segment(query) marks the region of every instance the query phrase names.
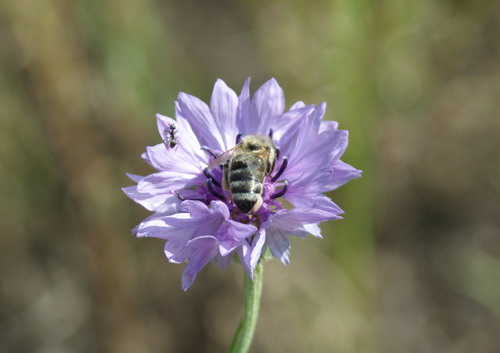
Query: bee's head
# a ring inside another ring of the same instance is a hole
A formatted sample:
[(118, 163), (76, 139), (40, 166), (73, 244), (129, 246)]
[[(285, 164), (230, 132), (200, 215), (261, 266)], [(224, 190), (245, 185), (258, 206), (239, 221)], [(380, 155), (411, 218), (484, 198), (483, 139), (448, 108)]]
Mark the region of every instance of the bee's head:
[(257, 153), (267, 151), (273, 148), (273, 144), (270, 138), (266, 136), (256, 135), (249, 135), (244, 137), (241, 144), (244, 149), (249, 152)]

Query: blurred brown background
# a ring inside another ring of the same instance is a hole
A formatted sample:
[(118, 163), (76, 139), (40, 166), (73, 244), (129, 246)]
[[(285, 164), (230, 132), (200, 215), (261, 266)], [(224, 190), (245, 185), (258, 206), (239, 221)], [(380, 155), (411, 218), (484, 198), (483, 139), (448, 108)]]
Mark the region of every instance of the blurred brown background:
[(325, 239), (293, 240), (292, 264), (286, 268), (275, 260), (267, 264), (261, 315), (252, 352), (498, 352), (500, 345), (500, 6), (500, 2), (467, 0), (432, 1), (381, 0), (269, 1), (179, 1), (15, 0), (0, 3), (0, 230), (0, 352), (224, 352), (240, 319), (242, 270), (235, 263), (224, 271), (209, 265), (186, 294), (180, 288), (182, 266), (169, 264), (162, 253), (163, 241), (133, 238), (129, 230), (149, 214), (124, 196), (119, 187), (131, 185), (124, 172), (146, 175), (152, 171), (139, 157), (147, 145), (159, 143), (154, 114), (160, 112), (173, 117), (173, 103), (180, 90), (208, 100), (216, 78), (220, 77), (238, 92), (246, 76), (252, 76), (252, 90), (274, 76), (285, 90), (288, 106), (299, 99), (311, 103), (328, 102), (327, 118), (338, 120), (341, 127), (350, 130), (350, 145), (344, 160), (365, 171), (364, 176), (330, 195), (346, 212), (345, 219), (323, 226)]

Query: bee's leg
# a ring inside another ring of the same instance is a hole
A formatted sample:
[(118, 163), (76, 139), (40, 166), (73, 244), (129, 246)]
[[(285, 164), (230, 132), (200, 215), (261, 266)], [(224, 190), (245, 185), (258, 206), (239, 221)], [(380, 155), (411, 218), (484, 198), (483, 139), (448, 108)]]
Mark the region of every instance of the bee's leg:
[(286, 180), (284, 180), (284, 185), (281, 189), (281, 190), (274, 194), (270, 196), (271, 199), (275, 199), (280, 197), (284, 195), (287, 191), (288, 185), (288, 181)]
[(255, 212), (259, 210), (263, 203), (263, 200), (261, 195), (257, 194), (257, 200), (256, 202), (249, 213), (251, 213)]
[[(270, 154), (270, 158), (268, 158), (267, 164), (267, 168), (266, 175), (270, 174), (274, 170), (276, 163), (276, 162), (278, 159), (279, 154), (280, 150), (279, 147), (274, 147), (273, 149), (273, 153)], [(273, 155), (274, 153), (274, 157)]]
[(273, 136), (273, 131), (274, 130), (270, 129), (268, 135), (271, 140), (272, 140)]
[(219, 157), (218, 156), (212, 149), (207, 146), (201, 146), (201, 148), (204, 152), (205, 151), (215, 158)]
[(288, 164), (288, 158), (285, 156), (284, 155), (282, 163), (279, 170), (278, 171), (275, 176), (272, 177), (271, 181), (274, 182), (280, 177), (285, 170)]
[(238, 133), (235, 140), (235, 144), (237, 145), (241, 142), (242, 138), (242, 134), (240, 133)]
[(208, 167), (203, 170), (204, 175), (207, 177), (207, 180), (210, 179), (212, 180), (212, 183), (218, 187), (221, 187), (221, 184), (216, 180), (212, 176), (209, 171), (209, 169)]
[(212, 194), (213, 195), (217, 198), (222, 201), (225, 201), (225, 197), (219, 193), (214, 190), (212, 183), (213, 183), (213, 179), (211, 178), (210, 177), (207, 181), (207, 187)]

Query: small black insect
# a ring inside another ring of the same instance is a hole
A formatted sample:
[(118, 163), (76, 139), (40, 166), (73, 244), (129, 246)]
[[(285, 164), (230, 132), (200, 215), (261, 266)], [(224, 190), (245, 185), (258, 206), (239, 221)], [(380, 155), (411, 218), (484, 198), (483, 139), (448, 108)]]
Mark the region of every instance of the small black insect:
[(173, 124), (169, 124), (169, 128), (164, 130), (164, 134), (167, 135), (164, 141), (166, 147), (170, 149), (172, 149), (176, 147), (178, 143), (177, 139), (175, 135), (177, 131), (177, 127)]

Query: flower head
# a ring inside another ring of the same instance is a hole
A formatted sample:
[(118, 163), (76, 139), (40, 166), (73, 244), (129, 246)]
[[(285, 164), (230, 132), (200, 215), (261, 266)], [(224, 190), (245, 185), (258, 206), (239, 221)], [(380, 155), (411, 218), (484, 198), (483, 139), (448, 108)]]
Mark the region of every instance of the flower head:
[(142, 158), (158, 171), (146, 176), (128, 175), (137, 184), (123, 189), (130, 198), (154, 213), (133, 230), (139, 237), (150, 236), (166, 240), (165, 253), (170, 262), (177, 263), (187, 262), (182, 279), (182, 287), (186, 290), (193, 282), (198, 272), (210, 261), (225, 267), (236, 254), (250, 277), (266, 247), (285, 264), (289, 263), (290, 236), (305, 237), (308, 233), (321, 238), (319, 222), (339, 218), (343, 211), (324, 194), (360, 176), (362, 172), (339, 160), (347, 146), (347, 130), (338, 130), (336, 122), (322, 121), (325, 111), (326, 103), (315, 106), (297, 102), (286, 111), (283, 91), (274, 78), (269, 80), (250, 97), (248, 78), (239, 96), (220, 79), (216, 82), (209, 105), (188, 94), (180, 93), (175, 105), (176, 120), (157, 114), (158, 130), (164, 142), (147, 148)]

